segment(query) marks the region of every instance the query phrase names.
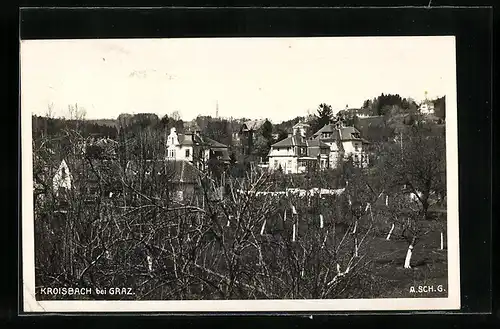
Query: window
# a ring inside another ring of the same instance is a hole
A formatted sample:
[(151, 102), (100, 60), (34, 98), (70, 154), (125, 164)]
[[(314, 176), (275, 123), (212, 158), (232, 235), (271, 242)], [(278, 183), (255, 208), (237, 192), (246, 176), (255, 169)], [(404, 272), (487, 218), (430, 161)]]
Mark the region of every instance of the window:
[(190, 157), (190, 149), (186, 149), (185, 152), (185, 157), (188, 158)]
[(288, 160), (288, 163), (287, 165), (290, 169), (292, 166), (292, 160)]
[(279, 165), (278, 160), (274, 160), (274, 167), (277, 168), (278, 168)]
[(359, 143), (355, 143), (354, 146), (355, 150), (358, 151), (359, 151), (360, 147), (359, 148)]

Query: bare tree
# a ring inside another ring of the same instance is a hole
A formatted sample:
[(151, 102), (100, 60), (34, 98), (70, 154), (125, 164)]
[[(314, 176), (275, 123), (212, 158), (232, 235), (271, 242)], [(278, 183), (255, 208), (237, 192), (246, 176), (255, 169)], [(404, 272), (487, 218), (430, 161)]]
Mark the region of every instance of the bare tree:
[(434, 135), (431, 130), (421, 125), (416, 125), (411, 128), (409, 133), (405, 136), (401, 133), (399, 141), (386, 149), (386, 154), (381, 164), (387, 173), (390, 188), (398, 190), (405, 188), (418, 202), (422, 211), (422, 215), (424, 219), (428, 219), (428, 212), (431, 202), (431, 198), (437, 191), (442, 194), (446, 190), (445, 171), (446, 173), (445, 148), (445, 143), (443, 135)]

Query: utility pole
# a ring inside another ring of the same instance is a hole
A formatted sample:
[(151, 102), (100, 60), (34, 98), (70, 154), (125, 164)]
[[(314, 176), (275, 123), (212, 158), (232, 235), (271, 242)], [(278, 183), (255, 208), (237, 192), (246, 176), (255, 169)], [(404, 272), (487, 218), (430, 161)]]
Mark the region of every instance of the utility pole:
[(218, 119), (219, 118), (219, 114), (218, 99), (216, 102), (216, 118)]

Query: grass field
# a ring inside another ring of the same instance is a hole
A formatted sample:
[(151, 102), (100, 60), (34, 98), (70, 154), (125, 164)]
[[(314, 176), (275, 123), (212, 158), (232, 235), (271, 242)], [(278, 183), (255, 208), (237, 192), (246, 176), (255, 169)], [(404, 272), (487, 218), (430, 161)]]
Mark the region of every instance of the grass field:
[[(373, 297), (388, 298), (404, 298), (415, 297), (419, 298), (428, 297), (447, 297), (448, 268), (446, 244), (444, 250), (440, 250), (440, 229), (435, 229), (426, 234), (419, 242), (414, 249), (411, 261), (411, 269), (406, 269), (403, 267), (408, 245), (404, 239), (397, 235), (393, 235), (389, 241), (380, 234), (374, 238), (370, 245), (370, 249), (366, 251), (368, 257), (373, 259), (371, 266), (371, 278), (378, 286)], [(416, 290), (420, 286), (432, 286), (435, 292), (417, 293), (411, 293), (409, 289), (413, 286)], [(436, 290), (440, 284), (445, 289), (441, 292)], [(429, 223), (422, 223), (422, 225), (435, 225), (431, 222)]]

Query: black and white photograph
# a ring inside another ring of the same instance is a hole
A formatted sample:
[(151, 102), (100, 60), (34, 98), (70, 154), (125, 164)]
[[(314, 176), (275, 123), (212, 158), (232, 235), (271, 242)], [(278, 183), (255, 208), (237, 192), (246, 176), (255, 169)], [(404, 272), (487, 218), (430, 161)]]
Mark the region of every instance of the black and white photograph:
[(411, 310), (451, 310), (460, 308), (457, 116), (455, 41), (453, 36), (411, 36), (401, 37), (263, 37), (21, 40), (20, 50), (21, 129), (22, 139), (22, 223), (23, 307), (25, 312), (80, 312), (147, 311), (184, 312)]

